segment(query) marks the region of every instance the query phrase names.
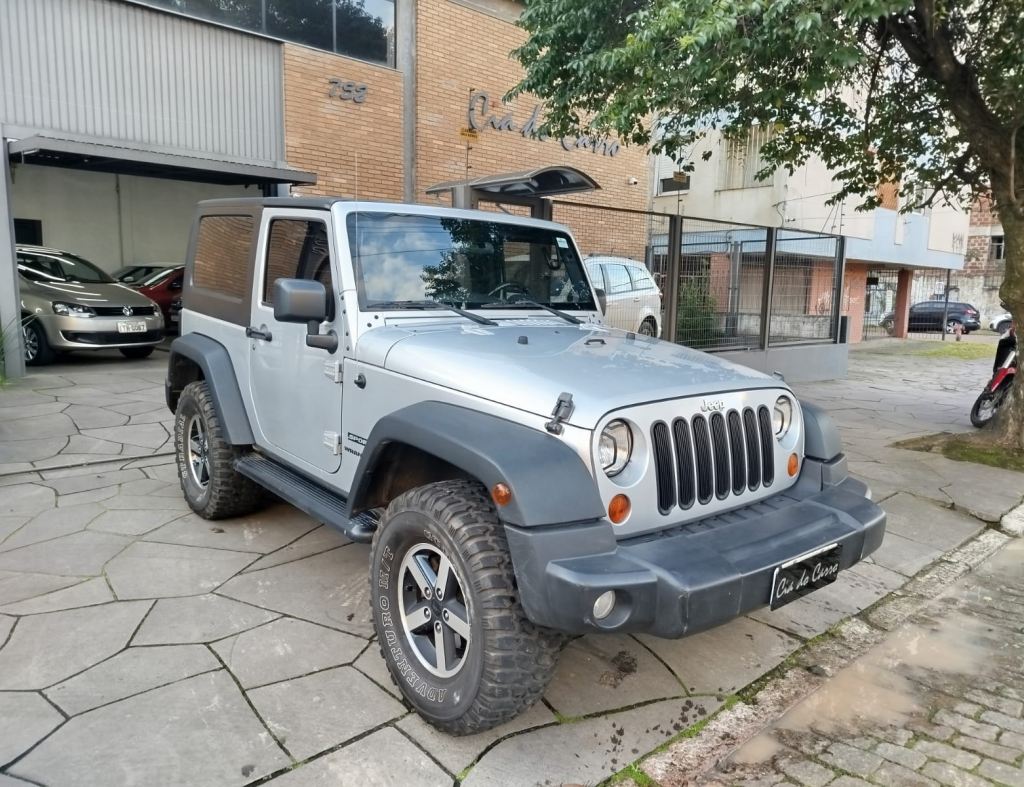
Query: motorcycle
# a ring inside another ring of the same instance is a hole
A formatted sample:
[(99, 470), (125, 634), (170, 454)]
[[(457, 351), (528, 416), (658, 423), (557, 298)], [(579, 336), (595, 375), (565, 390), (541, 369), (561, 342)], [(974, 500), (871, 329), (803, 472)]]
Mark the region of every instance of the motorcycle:
[[(994, 373), (991, 379), (972, 407), (970, 416), (971, 422), (974, 426), (980, 428), (989, 422), (1004, 402), (1010, 391), (1018, 366), (1018, 347), (1015, 343)], [(1014, 327), (1010, 326), (1010, 337), (1016, 338)]]

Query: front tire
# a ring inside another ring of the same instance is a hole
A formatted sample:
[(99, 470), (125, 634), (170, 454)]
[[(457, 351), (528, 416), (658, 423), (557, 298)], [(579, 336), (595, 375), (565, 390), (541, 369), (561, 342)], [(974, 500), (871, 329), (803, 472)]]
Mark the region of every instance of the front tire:
[(129, 359), (144, 359), (150, 356), (154, 350), (154, 346), (145, 346), (141, 347), (126, 347), (120, 348), (120, 353), (125, 357)]
[(429, 723), (447, 733), (457, 735), (475, 734), (509, 721), (540, 699), (552, 676), (562, 636), (531, 624), (520, 604), (504, 530), (483, 487), (472, 481), (456, 480), (424, 485), (401, 495), (391, 502), (373, 538), (370, 557), (371, 607), (380, 650), (391, 675), (410, 705)]
[(243, 450), (227, 442), (207, 384), (203, 380), (187, 384), (180, 395), (175, 415), (175, 453), (179, 479), (186, 500), (195, 513), (206, 519), (217, 519), (247, 514), (260, 508), (265, 500), (265, 494), (260, 486), (235, 471), (234, 462), (244, 454)]
[(651, 337), (656, 337), (657, 333), (657, 329), (656, 324), (652, 318), (645, 318), (639, 327), (638, 333), (641, 335)]
[(55, 354), (48, 341), (45, 330), (39, 322), (34, 319), (22, 325), (22, 336), (24, 352), (24, 361), (27, 366), (40, 366), (49, 364), (54, 360)]

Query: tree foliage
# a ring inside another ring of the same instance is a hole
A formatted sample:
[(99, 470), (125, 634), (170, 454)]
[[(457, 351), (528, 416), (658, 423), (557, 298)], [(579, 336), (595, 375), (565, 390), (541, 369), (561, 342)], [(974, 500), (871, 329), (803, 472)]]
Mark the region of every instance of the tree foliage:
[[(904, 210), (944, 201), (964, 203), (991, 189), (1006, 237), (1006, 278), (1000, 293), (1019, 323), (1024, 322), (1024, 76), (1024, 0), (529, 0), (519, 23), (530, 36), (515, 54), (525, 68), (525, 77), (512, 93), (530, 92), (544, 100), (551, 134), (606, 133), (681, 157), (701, 137), (716, 128), (728, 137), (743, 134), (754, 124), (775, 129), (762, 152), (765, 176), (780, 166), (790, 171), (816, 155), (830, 168), (841, 185), (833, 201), (856, 195), (864, 209), (877, 206), (879, 182), (899, 183)], [(1024, 449), (1024, 384), (1004, 425), (1004, 434)]]

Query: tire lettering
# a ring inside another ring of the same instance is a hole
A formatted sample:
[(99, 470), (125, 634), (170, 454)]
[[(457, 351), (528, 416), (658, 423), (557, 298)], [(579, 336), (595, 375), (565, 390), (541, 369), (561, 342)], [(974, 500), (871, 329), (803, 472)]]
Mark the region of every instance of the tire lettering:
[(381, 612), (381, 621), (382, 625), (392, 629), (393, 626), (392, 616), (390, 612)]
[(388, 611), (390, 608), (390, 602), (386, 596), (381, 596), (379, 600), (379, 606), (382, 611)]

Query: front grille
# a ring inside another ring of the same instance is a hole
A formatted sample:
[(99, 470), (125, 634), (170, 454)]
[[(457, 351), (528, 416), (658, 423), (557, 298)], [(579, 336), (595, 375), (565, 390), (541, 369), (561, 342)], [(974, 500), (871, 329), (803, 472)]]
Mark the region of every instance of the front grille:
[(124, 306), (94, 306), (91, 307), (97, 316), (114, 316), (123, 317), (146, 316), (151, 316), (155, 314), (155, 308), (151, 306), (144, 306), (130, 307), (131, 311), (130, 315), (124, 315)]
[(68, 341), (85, 344), (100, 345), (114, 345), (155, 342), (163, 338), (163, 331), (156, 330), (139, 333), (100, 332), (80, 332), (62, 331), (62, 336)]
[(664, 515), (676, 508), (689, 509), (695, 501), (703, 506), (716, 497), (720, 500), (771, 485), (774, 479), (774, 447), (771, 418), (768, 408), (763, 405), (756, 409), (730, 410), (727, 414), (715, 413), (708, 418), (696, 414), (692, 419), (676, 418), (670, 426), (661, 421), (655, 423), (651, 430), (659, 509)]

